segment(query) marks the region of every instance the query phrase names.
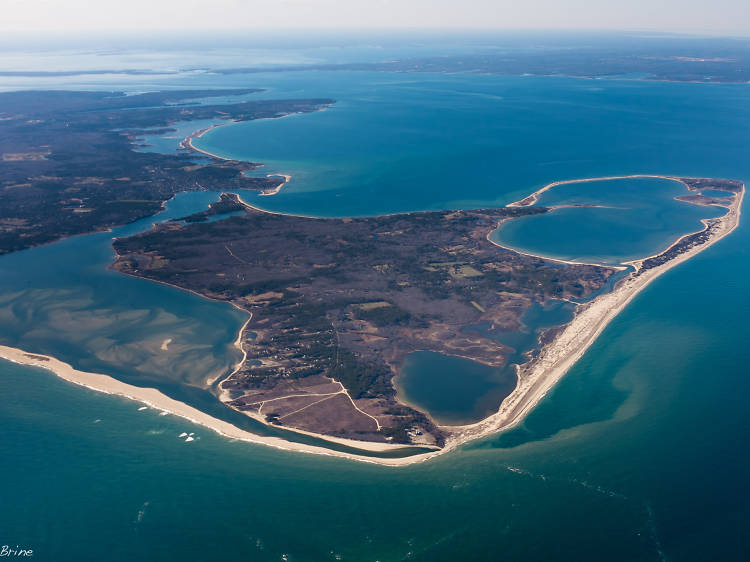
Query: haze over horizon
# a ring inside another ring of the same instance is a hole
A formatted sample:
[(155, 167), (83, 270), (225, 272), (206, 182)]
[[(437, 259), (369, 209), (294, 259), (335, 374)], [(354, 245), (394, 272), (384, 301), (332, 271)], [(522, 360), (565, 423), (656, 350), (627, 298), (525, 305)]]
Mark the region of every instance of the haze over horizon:
[(337, 29), (368, 28), (389, 28), (533, 30), (630, 30), (723, 35), (750, 35), (750, 8), (745, 0), (716, 0), (709, 4), (695, 0), (664, 0), (658, 3), (647, 0), (632, 0), (628, 2), (580, 0), (529, 0), (521, 5), (511, 0), (470, 0), (458, 3), (453, 0), (349, 0), (345, 3), (334, 0), (214, 0), (209, 9), (201, 0), (131, 0), (126, 3), (118, 1), (73, 0), (63, 3), (56, 0), (7, 0), (0, 27), (3, 32), (91, 32), (207, 29), (212, 30), (249, 30), (332, 28)]

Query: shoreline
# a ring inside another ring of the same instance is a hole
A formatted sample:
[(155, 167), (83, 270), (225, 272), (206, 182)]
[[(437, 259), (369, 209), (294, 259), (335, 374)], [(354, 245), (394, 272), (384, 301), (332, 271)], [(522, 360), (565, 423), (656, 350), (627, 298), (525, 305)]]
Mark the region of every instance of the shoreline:
[[(286, 113), (270, 117), (264, 117), (253, 119), (240, 120), (234, 119), (224, 120), (223, 122), (214, 124), (209, 127), (193, 132), (178, 143), (179, 147), (187, 150), (191, 150), (224, 161), (238, 161), (238, 160), (219, 155), (196, 147), (193, 143), (194, 140), (200, 138), (207, 133), (217, 128), (239, 123), (279, 119), (296, 115), (302, 115), (308, 113), (316, 113), (330, 108), (332, 104), (326, 104), (310, 111), (294, 112)], [(269, 176), (279, 176), (288, 177), (283, 174), (269, 174)], [(257, 167), (261, 167), (265, 164), (256, 164)]]
[[(618, 283), (613, 290), (587, 303), (579, 304), (574, 318), (532, 362), (519, 366), (517, 370), (518, 385), (502, 402), (497, 412), (478, 422), (464, 425), (439, 425), (450, 433), (443, 448), (400, 458), (380, 458), (337, 451), (321, 446), (301, 444), (278, 437), (264, 437), (235, 426), (167, 396), (155, 388), (142, 388), (122, 382), (108, 375), (78, 371), (68, 364), (51, 357), (0, 345), (0, 358), (20, 364), (47, 369), (63, 379), (96, 391), (128, 398), (203, 426), (227, 438), (265, 445), (284, 450), (338, 457), (392, 467), (416, 464), (446, 453), (465, 443), (515, 427), (539, 403), (564, 375), (584, 354), (610, 322), (651, 282), (674, 267), (696, 255), (728, 235), (739, 225), (745, 189), (744, 183), (722, 217), (701, 220), (705, 226), (698, 233), (714, 228), (707, 239), (655, 267), (641, 271), (643, 261), (665, 254), (687, 237), (697, 233), (686, 233), (658, 254), (623, 263), (618, 269), (634, 268), (633, 272)], [(370, 452), (394, 451), (421, 446), (360, 441), (334, 437), (282, 426), (280, 429)], [(675, 177), (652, 175), (635, 175), (554, 182), (510, 206), (532, 206), (538, 195), (558, 185), (588, 181), (644, 177), (669, 179), (685, 184)], [(242, 337), (250, 321), (250, 316), (241, 327), (234, 345), (242, 354), (242, 358), (234, 367), (235, 371), (243, 365), (248, 356), (242, 345)], [(283, 214), (258, 208), (237, 197), (248, 208), (257, 212)], [(275, 427), (259, 417), (242, 413), (270, 427)], [(159, 281), (167, 285), (207, 298), (194, 291)], [(535, 256), (549, 261), (574, 264), (580, 263)], [(488, 238), (494, 229), (486, 236), (490, 242), (498, 247), (505, 248)], [(211, 383), (221, 385), (220, 376)], [(603, 264), (588, 264), (606, 267), (616, 267)], [(517, 249), (506, 248), (522, 255)], [(220, 391), (217, 397), (223, 403)], [(243, 312), (247, 311), (230, 303)]]
[[(445, 449), (449, 450), (463, 443), (515, 427), (537, 405), (598, 338), (607, 326), (635, 297), (653, 281), (671, 269), (695, 256), (733, 232), (740, 225), (741, 208), (745, 193), (744, 183), (725, 215), (712, 219), (703, 219), (705, 228), (699, 232), (704, 232), (712, 226), (716, 227), (714, 234), (704, 242), (688, 249), (664, 263), (643, 272), (639, 269), (618, 283), (614, 290), (580, 306), (574, 318), (564, 329), (539, 355), (532, 363), (519, 367), (519, 385), (503, 402), (497, 413), (477, 423), (450, 427), (456, 433), (448, 439)], [(657, 255), (663, 255), (693, 233), (688, 233), (679, 238), (665, 250)], [(636, 261), (642, 262), (651, 257)]]
[[(211, 430), (226, 438), (269, 446), (282, 450), (329, 456), (335, 456), (363, 462), (368, 462), (388, 466), (400, 466), (422, 462), (440, 452), (436, 451), (400, 458), (379, 458), (332, 450), (325, 447), (292, 442), (279, 437), (261, 436), (214, 417), (184, 403), (167, 396), (157, 389), (141, 387), (122, 382), (108, 375), (77, 370), (70, 365), (53, 357), (41, 354), (30, 353), (20, 349), (0, 345), (0, 358), (17, 364), (44, 369), (50, 371), (62, 379), (97, 392), (119, 396), (138, 402), (161, 412), (166, 412)], [(333, 437), (330, 442), (344, 445), (370, 452), (393, 451), (413, 447), (409, 445), (395, 445), (384, 443), (371, 443)], [(326, 440), (324, 435), (321, 439)]]
[[(186, 150), (190, 150), (223, 161), (237, 161), (234, 159), (230, 158), (213, 153), (197, 147), (194, 145), (193, 141), (201, 137), (212, 130), (229, 125), (238, 123), (241, 121), (232, 120), (222, 123), (218, 123), (190, 134), (179, 143), (179, 147)], [(274, 188), (270, 190), (260, 190), (259, 196), (269, 196), (278, 194), (284, 186), (288, 184), (292, 178), (291, 174), (277, 173), (266, 174), (266, 178), (279, 177), (284, 180)], [(278, 119), (292, 115), (296, 115), (296, 113), (291, 113), (268, 119)], [(256, 169), (264, 166), (266, 164), (258, 163), (253, 163)]]
[(498, 231), (504, 221), (509, 219), (505, 219), (498, 222), (496, 228), (489, 232), (486, 237), (489, 242), (499, 248), (517, 253), (518, 254), (556, 263), (571, 265), (583, 265), (609, 268), (621, 271), (628, 269), (623, 263), (629, 263), (627, 262), (622, 262), (619, 264), (611, 264), (587, 262), (559, 259), (524, 251), (500, 244), (499, 242), (492, 240), (491, 235)]
[(628, 179), (662, 179), (674, 181), (681, 184), (689, 191), (691, 191), (690, 187), (678, 177), (658, 174), (632, 174), (630, 175), (608, 176), (588, 178), (575, 179), (556, 181), (545, 185), (529, 195), (519, 200), (506, 205), (508, 207), (523, 207), (535, 205), (538, 201), (539, 196), (552, 189), (559, 186), (580, 183), (589, 183), (601, 181), (610, 181)]
[[(284, 186), (285, 186), (291, 181), (292, 177), (290, 174), (276, 173), (270, 173), (265, 176), (268, 178), (276, 177), (280, 177), (284, 179), (284, 181), (278, 185), (278, 186), (271, 190), (266, 191), (264, 190), (259, 193), (259, 196), (270, 196), (278, 194)], [(239, 195), (236, 196), (239, 198)]]
[[(585, 265), (611, 268), (620, 271), (627, 270), (629, 266), (638, 271), (642, 262), (660, 255), (666, 252), (686, 237), (705, 231), (708, 227), (705, 219), (700, 219), (705, 227), (699, 231), (683, 234), (663, 250), (646, 257), (628, 260), (613, 264), (577, 261), (551, 257), (521, 250), (507, 246), (491, 239), (491, 235), (499, 230), (507, 218), (497, 223), (497, 227), (486, 236), (487, 240), (497, 247), (523, 255), (569, 265)], [(531, 194), (505, 206), (515, 208), (532, 206), (537, 204), (540, 196), (544, 193), (558, 186), (582, 183), (589, 183), (601, 181), (612, 181), (626, 179), (662, 179), (676, 182), (682, 184), (689, 192), (697, 191), (686, 183), (684, 179), (696, 179), (692, 178), (655, 174), (631, 174), (633, 175), (609, 176), (575, 179), (558, 181), (547, 184)], [(550, 211), (562, 208), (581, 207), (580, 205), (556, 205), (547, 207)], [(586, 205), (586, 207), (603, 208), (613, 208), (605, 205)], [(730, 209), (731, 205), (712, 204), (704, 206), (718, 206)], [(692, 204), (701, 205), (705, 204), (688, 202)]]
[(182, 140), (178, 145), (181, 148), (194, 151), (222, 161), (233, 161), (233, 159), (218, 155), (196, 147), (193, 143), (193, 140), (200, 138), (205, 134), (214, 129), (240, 122), (235, 120), (227, 120), (229, 121), (214, 124), (209, 127), (193, 132)]

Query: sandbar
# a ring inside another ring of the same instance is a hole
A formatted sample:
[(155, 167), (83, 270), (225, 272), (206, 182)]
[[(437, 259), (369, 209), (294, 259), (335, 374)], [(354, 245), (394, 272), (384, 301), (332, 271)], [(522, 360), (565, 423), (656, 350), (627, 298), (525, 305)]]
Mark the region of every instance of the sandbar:
[[(171, 398), (154, 388), (145, 388), (127, 384), (108, 375), (77, 370), (70, 365), (50, 356), (32, 353), (10, 347), (0, 345), (0, 358), (19, 364), (48, 370), (67, 381), (95, 391), (124, 397), (161, 411), (169, 413), (210, 429), (225, 437), (251, 443), (261, 444), (285, 450), (313, 454), (342, 457), (363, 462), (369, 462), (389, 466), (400, 466), (423, 461), (436, 454), (438, 451), (400, 458), (377, 458), (331, 450), (324, 447), (292, 442), (276, 437), (261, 436), (239, 428), (232, 424), (214, 417), (182, 402)], [(372, 452), (398, 451), (410, 447), (385, 443), (371, 443), (343, 439), (320, 437), (325, 440)]]

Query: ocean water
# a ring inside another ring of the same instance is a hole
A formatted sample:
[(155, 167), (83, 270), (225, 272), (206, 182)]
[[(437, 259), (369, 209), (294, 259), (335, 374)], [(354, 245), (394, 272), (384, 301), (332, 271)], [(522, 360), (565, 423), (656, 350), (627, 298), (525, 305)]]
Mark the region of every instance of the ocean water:
[(323, 216), (347, 216), (418, 210), (497, 205), (512, 202), (555, 180), (637, 174), (741, 177), (748, 143), (739, 132), (748, 127), (748, 90), (744, 86), (687, 84), (476, 75), (305, 72), (258, 75), (252, 83), (268, 84), (268, 92), (254, 95), (286, 97), (325, 96), (338, 100), (334, 109), (280, 119), (240, 123), (212, 130), (196, 141), (196, 146), (237, 158), (266, 163), (263, 173), (278, 172), (291, 174), (294, 178), (277, 197), (257, 199), (256, 203), (267, 209)]
[[(744, 327), (750, 312), (750, 229), (745, 222), (731, 236), (655, 281), (612, 322), (584, 357), (518, 428), (468, 445), (422, 465), (395, 469), (229, 441), (185, 421), (138, 408), (140, 404), (74, 387), (45, 372), (0, 362), (0, 457), (2, 461), (0, 543), (34, 549), (39, 560), (476, 560), (665, 561), (744, 560), (748, 545), (745, 529), (750, 507), (746, 474), (750, 352)], [(552, 181), (585, 177), (652, 173), (749, 179), (750, 89), (740, 86), (461, 75), (351, 73), (239, 74), (223, 78), (201, 75), (155, 78), (139, 88), (207, 85), (269, 87), (265, 96), (330, 96), (339, 100), (333, 108), (319, 113), (219, 128), (201, 139), (201, 147), (267, 164), (262, 173), (293, 173), (292, 182), (278, 196), (259, 199), (266, 208), (324, 216), (363, 215), (420, 209), (489, 206), (513, 201)], [(205, 378), (233, 363), (230, 345), (241, 316), (228, 306), (107, 271), (106, 233), (81, 237), (1, 258), (4, 312), (0, 338), (132, 381), (161, 381), (160, 364), (178, 393), (193, 388), (208, 395)], [(132, 323), (133, 331), (104, 326), (105, 345), (87, 332), (79, 339), (75, 327), (115, 317)], [(610, 225), (609, 237), (629, 239), (641, 226), (628, 221)], [(163, 334), (175, 332), (175, 361), (159, 361)], [(206, 206), (213, 195), (199, 194), (174, 201)], [(58, 253), (80, 260), (70, 264), (53, 261)], [(181, 432), (196, 432), (193, 443), (177, 438)], [(150, 348), (143, 368), (136, 355)], [(108, 292), (119, 282), (122, 292)]]

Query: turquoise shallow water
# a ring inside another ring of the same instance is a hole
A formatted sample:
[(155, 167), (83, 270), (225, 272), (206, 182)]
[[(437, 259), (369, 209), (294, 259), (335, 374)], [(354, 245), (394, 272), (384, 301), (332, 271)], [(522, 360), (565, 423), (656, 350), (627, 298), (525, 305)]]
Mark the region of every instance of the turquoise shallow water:
[[(124, 236), (149, 228), (155, 219), (147, 219), (107, 232), (70, 238), (54, 244), (5, 256), (0, 261), (4, 273), (0, 280), (0, 342), (34, 352), (51, 354), (83, 370), (111, 372), (137, 384), (169, 380), (203, 388), (209, 386), (206, 381), (225, 373), (239, 358), (239, 352), (232, 349), (233, 342), (247, 315), (224, 304), (212, 302), (189, 293), (122, 275), (106, 269), (115, 257), (110, 244), (114, 236)], [(159, 216), (160, 220), (183, 216), (216, 200), (219, 193), (185, 193), (168, 204), (168, 210)], [(164, 341), (169, 338), (166, 351), (161, 349)]]
[[(204, 209), (219, 198), (220, 192), (192, 192), (179, 194), (167, 204), (164, 213), (107, 232), (69, 238), (54, 244), (4, 256), (0, 260), (3, 274), (0, 278), (0, 343), (32, 352), (52, 355), (84, 371), (111, 374), (130, 384), (157, 388), (168, 395), (262, 435), (280, 435), (296, 441), (316, 444), (318, 440), (263, 425), (222, 405), (215, 396), (216, 383), (232, 369), (242, 354), (233, 345), (248, 314), (225, 303), (213, 302), (191, 293), (160, 284), (122, 275), (107, 269), (114, 258), (111, 242), (114, 236), (127, 236), (150, 228), (153, 222), (182, 217)], [(396, 456), (411, 453), (409, 448)], [(251, 193), (239, 191), (246, 198)], [(341, 451), (350, 448), (333, 446)]]
[[(747, 549), (745, 529), (750, 503), (745, 475), (750, 355), (743, 327), (750, 312), (748, 288), (750, 231), (745, 223), (733, 235), (654, 282), (606, 330), (591, 349), (518, 429), (467, 446), (418, 467), (391, 469), (231, 442), (177, 419), (137, 410), (138, 404), (73, 387), (42, 371), (0, 363), (1, 482), (0, 543), (33, 547), (39, 560), (318, 560), (560, 560), (583, 561), (743, 560)], [(398, 210), (484, 205), (515, 200), (553, 180), (645, 172), (750, 179), (746, 131), (750, 121), (750, 93), (746, 87), (479, 76), (423, 76), (353, 73), (297, 74), (181, 78), (170, 85), (263, 85), (283, 95), (330, 95), (340, 100), (334, 109), (316, 114), (217, 129), (206, 141), (267, 165), (267, 172), (293, 171), (295, 178), (280, 196), (260, 200), (273, 208), (323, 215), (368, 214)], [(127, 314), (131, 297), (148, 311), (157, 303), (193, 354), (203, 339), (218, 351), (202, 352), (207, 368), (194, 373), (192, 360), (168, 365), (180, 386), (230, 362), (222, 351), (239, 320), (231, 308), (137, 280), (115, 298), (104, 298), (108, 274), (102, 269), (109, 258), (104, 244), (92, 255), (82, 250), (97, 234), (1, 258), (7, 317), (1, 327), (4, 341), (25, 341), (77, 364), (112, 368), (120, 362), (96, 354), (100, 344), (49, 321), (72, 322), (70, 308), (110, 318), (112, 306)], [(116, 373), (130, 380), (148, 380), (158, 373), (150, 368)], [(54, 259), (57, 253), (81, 258), (68, 269)], [(104, 329), (106, 337), (125, 342), (139, 339)], [(195, 431), (197, 440), (187, 444), (177, 435)], [(90, 284), (87, 296), (69, 287)], [(160, 344), (162, 331), (144, 334)], [(23, 290), (30, 298), (7, 301)], [(308, 163), (311, 182), (302, 181)]]
[(503, 245), (534, 254), (590, 263), (617, 263), (659, 253), (683, 234), (703, 229), (700, 219), (720, 216), (726, 212), (725, 208), (700, 206), (676, 200), (676, 196), (690, 195), (689, 191), (680, 183), (662, 179), (640, 178), (579, 183), (558, 186), (542, 194), (536, 204), (542, 206), (573, 205), (596, 205), (602, 207), (564, 207), (543, 215), (507, 222), (492, 234), (492, 239)]

